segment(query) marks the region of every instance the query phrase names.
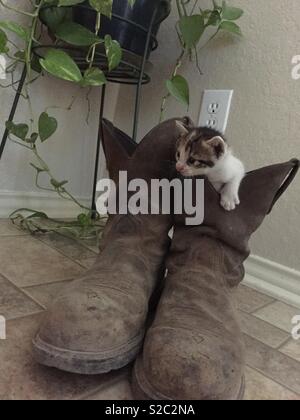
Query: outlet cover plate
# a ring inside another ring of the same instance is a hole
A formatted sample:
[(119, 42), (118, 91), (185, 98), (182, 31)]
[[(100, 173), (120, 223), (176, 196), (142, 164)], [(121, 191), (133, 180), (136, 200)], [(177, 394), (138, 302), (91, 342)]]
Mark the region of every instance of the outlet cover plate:
[(202, 103), (199, 120), (199, 126), (206, 126), (212, 128), (219, 131), (224, 134), (226, 130), (229, 116), (232, 98), (234, 91), (232, 90), (205, 90), (203, 94)]

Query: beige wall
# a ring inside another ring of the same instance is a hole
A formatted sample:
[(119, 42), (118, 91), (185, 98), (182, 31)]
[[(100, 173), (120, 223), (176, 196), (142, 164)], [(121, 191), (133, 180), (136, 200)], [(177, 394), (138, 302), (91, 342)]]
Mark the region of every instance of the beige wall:
[[(219, 89), (233, 88), (235, 93), (227, 135), (236, 152), (245, 162), (249, 170), (268, 164), (287, 160), (293, 157), (300, 157), (300, 81), (293, 81), (291, 75), (291, 61), (293, 56), (300, 53), (300, 5), (298, 0), (229, 0), (230, 4), (243, 7), (245, 14), (241, 21), (245, 39), (233, 41), (228, 37), (220, 37), (203, 50), (201, 56), (201, 65), (205, 76), (199, 77), (190, 64), (185, 65), (184, 73), (190, 81), (192, 88), (191, 106), (189, 112), (194, 119), (198, 119), (202, 90), (206, 88)], [(296, 181), (265, 222), (264, 225), (252, 240), (252, 253), (300, 270), (300, 175)], [(154, 67), (151, 71), (153, 82), (144, 90), (141, 135), (150, 129), (158, 120), (160, 98), (163, 90), (163, 79), (170, 73), (170, 64), (175, 58), (178, 52), (173, 26), (175, 17), (173, 16), (163, 25), (160, 35), (160, 46), (158, 51), (154, 53), (151, 59)], [(131, 89), (122, 89), (116, 119), (120, 126), (129, 128), (128, 121), (128, 99)], [(183, 115), (186, 111), (181, 106), (171, 101), (168, 112), (169, 116)]]

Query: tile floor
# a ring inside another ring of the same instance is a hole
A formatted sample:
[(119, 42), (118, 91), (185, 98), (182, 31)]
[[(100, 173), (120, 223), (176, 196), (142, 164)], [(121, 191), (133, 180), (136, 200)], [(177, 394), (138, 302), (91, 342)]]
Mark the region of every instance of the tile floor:
[[(7, 319), (7, 340), (0, 340), (0, 400), (7, 399), (13, 400), (22, 399), (30, 400), (49, 399), (128, 400), (132, 399), (130, 388), (130, 366), (117, 372), (99, 376), (84, 376), (69, 374), (37, 365), (31, 358), (31, 340), (38, 327), (43, 312), (53, 297), (62, 286), (83, 272), (92, 265), (96, 257), (96, 248), (91, 244), (81, 244), (54, 234), (31, 237), (10, 224), (8, 220), (0, 220), (0, 314)], [(300, 310), (261, 294), (242, 285), (238, 290), (235, 297), (245, 338), (247, 351), (246, 390), (245, 400), (300, 400), (300, 341), (294, 341), (291, 337), (291, 317), (300, 314)]]

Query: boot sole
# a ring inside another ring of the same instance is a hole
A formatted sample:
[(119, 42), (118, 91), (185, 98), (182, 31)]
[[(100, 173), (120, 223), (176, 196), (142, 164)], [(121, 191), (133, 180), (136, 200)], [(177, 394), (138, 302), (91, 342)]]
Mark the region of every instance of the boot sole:
[[(141, 358), (138, 358), (135, 364), (133, 369), (132, 386), (132, 391), (134, 396), (136, 400), (171, 400), (171, 399), (162, 394), (158, 393), (149, 382), (146, 377), (142, 368), (141, 363)], [(238, 395), (235, 400), (239, 401), (243, 400), (244, 395), (245, 391), (245, 378), (243, 375), (241, 386)]]
[(103, 352), (79, 352), (55, 347), (45, 342), (38, 336), (33, 340), (33, 354), (36, 361), (43, 365), (56, 368), (67, 372), (88, 375), (94, 375), (101, 374), (120, 369), (130, 363), (135, 359), (143, 344), (144, 332), (128, 343), (121, 347)]

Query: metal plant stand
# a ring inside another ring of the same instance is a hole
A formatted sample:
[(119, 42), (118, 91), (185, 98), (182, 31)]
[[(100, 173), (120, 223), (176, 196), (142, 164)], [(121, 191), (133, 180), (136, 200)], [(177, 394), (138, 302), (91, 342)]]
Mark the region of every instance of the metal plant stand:
[[(149, 28), (145, 28), (138, 24), (120, 16), (113, 14), (113, 18), (125, 22), (133, 27), (137, 34), (143, 34), (146, 38), (144, 53), (142, 57), (136, 55), (128, 51), (123, 51), (123, 57), (119, 67), (109, 73), (105, 51), (97, 50), (94, 65), (100, 67), (105, 74), (108, 81), (114, 83), (132, 85), (136, 87), (135, 107), (133, 121), (133, 133), (132, 138), (136, 142), (138, 128), (141, 100), (141, 90), (143, 85), (148, 84), (151, 80), (149, 76), (145, 72), (145, 67), (149, 53), (157, 48), (158, 44), (157, 40), (153, 34), (153, 28), (160, 23), (156, 19), (158, 8), (153, 12), (150, 23)], [(91, 209), (93, 214), (96, 215), (96, 190), (102, 133), (102, 120), (104, 115), (106, 96), (106, 86), (103, 84), (100, 102), (100, 110), (96, 152), (95, 160)], [(79, 48), (66, 45), (44, 45), (33, 48), (33, 53), (39, 58), (43, 57), (48, 48), (56, 48), (64, 50), (71, 54), (76, 63), (83, 72), (87, 68), (85, 60), (86, 52)], [(26, 67), (24, 67), (9, 116), (8, 121), (13, 122), (15, 115), (26, 79)], [(3, 135), (0, 146), (0, 161), (2, 157), (9, 135), (9, 131), (6, 129)]]

